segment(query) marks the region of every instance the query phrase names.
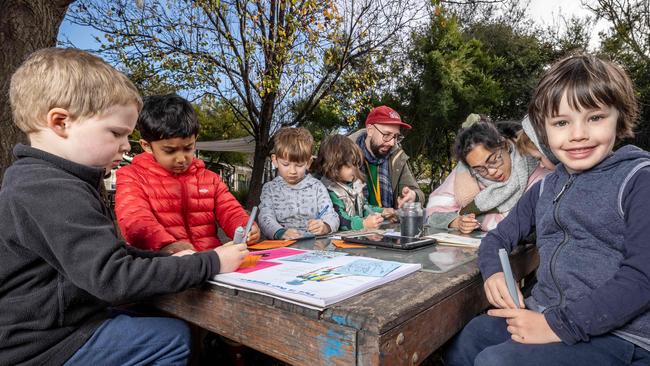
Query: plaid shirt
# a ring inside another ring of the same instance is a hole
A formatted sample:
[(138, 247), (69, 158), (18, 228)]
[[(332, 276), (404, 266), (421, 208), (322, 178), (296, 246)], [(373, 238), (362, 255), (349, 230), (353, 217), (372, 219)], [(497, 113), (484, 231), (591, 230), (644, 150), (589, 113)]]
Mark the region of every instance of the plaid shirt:
[[(381, 199), (381, 207), (385, 207), (392, 208), (394, 203), (393, 196), (393, 190), (390, 178), (388, 157), (376, 157), (366, 148), (365, 139), (367, 134), (363, 133), (357, 138), (356, 142), (363, 152), (366, 162), (377, 167), (377, 180), (379, 183)], [(365, 167), (366, 174), (370, 178), (364, 188), (364, 194), (366, 197), (370, 197), (370, 186), (376, 183), (374, 177), (372, 177), (368, 167)]]

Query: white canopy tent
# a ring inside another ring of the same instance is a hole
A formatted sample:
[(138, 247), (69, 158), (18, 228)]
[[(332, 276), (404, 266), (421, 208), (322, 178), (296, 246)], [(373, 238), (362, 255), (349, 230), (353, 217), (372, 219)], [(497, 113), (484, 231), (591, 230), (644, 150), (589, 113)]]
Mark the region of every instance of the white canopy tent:
[[(237, 152), (252, 155), (254, 154), (256, 145), (253, 137), (250, 136), (225, 140), (201, 141), (196, 143), (196, 147), (197, 151), (232, 152)], [(265, 182), (273, 178), (272, 173), (272, 169), (270, 159), (267, 158), (264, 169), (264, 182)], [(247, 172), (245, 172), (247, 181), (246, 184), (248, 184), (250, 180), (250, 168), (246, 167)], [(239, 189), (240, 183), (235, 183), (234, 181), (230, 183), (235, 189)], [(237, 170), (244, 167), (234, 168)], [(242, 173), (239, 170), (238, 173)]]
[(254, 154), (255, 150), (255, 144), (253, 136), (244, 137), (226, 140), (201, 141), (196, 143), (196, 150), (222, 152), (237, 152), (249, 154)]

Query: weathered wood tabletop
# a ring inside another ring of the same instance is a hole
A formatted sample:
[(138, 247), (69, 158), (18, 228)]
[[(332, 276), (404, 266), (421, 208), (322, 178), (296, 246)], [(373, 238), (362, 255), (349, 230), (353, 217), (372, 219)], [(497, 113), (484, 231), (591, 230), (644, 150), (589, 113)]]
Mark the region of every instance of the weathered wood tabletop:
[[(488, 306), (482, 288), (482, 284), (476, 260), (472, 261), (441, 274), (420, 271), (365, 293), (335, 304), (323, 311), (314, 310), (262, 295), (232, 290), (208, 284), (200, 288), (158, 298), (154, 304), (157, 308), (208, 330), (219, 334), (293, 365), (417, 365), (455, 334), (470, 320)], [(538, 264), (537, 252), (532, 245), (523, 247), (511, 259), (514, 275), (520, 278), (534, 271)]]

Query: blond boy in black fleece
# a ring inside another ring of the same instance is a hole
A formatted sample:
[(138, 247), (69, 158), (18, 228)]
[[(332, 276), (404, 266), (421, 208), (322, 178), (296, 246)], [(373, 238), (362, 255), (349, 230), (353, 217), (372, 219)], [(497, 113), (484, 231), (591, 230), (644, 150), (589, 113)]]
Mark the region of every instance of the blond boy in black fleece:
[(235, 270), (247, 254), (245, 245), (220, 247), (215, 250), (175, 257), (135, 250), (119, 240), (111, 213), (100, 197), (101, 180), (129, 149), (128, 136), (133, 130), (142, 102), (133, 84), (123, 75), (96, 57), (80, 50), (51, 48), (35, 52), (18, 69), (11, 79), (10, 99), (15, 124), (28, 135), (31, 146), (17, 145), (14, 150), (17, 160), (5, 173), (0, 192), (0, 310), (0, 365), (28, 364), (69, 365), (185, 364), (189, 353), (189, 333), (186, 325), (179, 320), (163, 318), (142, 318), (110, 314), (109, 306), (138, 301), (152, 296), (180, 291), (200, 284), (218, 273)]

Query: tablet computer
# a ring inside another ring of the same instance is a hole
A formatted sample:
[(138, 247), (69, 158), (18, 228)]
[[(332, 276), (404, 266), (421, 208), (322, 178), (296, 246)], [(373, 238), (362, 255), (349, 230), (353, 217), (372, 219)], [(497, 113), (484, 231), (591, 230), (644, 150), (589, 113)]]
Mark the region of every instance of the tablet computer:
[(411, 237), (391, 235), (386, 235), (378, 233), (368, 233), (364, 234), (347, 236), (342, 236), (341, 239), (347, 242), (352, 243), (364, 244), (370, 246), (402, 250), (409, 250), (431, 245), (436, 243), (436, 239), (424, 237), (417, 238)]

